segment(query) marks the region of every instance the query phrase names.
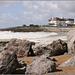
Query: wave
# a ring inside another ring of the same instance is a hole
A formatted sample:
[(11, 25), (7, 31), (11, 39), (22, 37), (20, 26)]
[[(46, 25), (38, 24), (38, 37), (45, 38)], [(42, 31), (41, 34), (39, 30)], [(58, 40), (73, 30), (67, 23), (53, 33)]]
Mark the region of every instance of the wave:
[(5, 31), (0, 31), (0, 39), (10, 39), (14, 38), (23, 39), (27, 38), (25, 39), (30, 38), (41, 38), (53, 35), (59, 35), (57, 33), (51, 32), (53, 33), (49, 32), (17, 32)]
[(51, 38), (53, 38), (53, 36), (55, 37), (59, 36), (58, 37), (62, 39), (65, 39), (64, 35), (63, 38), (62, 37), (61, 35), (61, 37), (57, 34), (59, 33), (51, 32), (18, 32), (4, 31), (0, 31), (0, 40), (3, 39), (9, 39), (9, 40), (13, 38), (22, 39), (36, 42), (42, 42), (47, 40)]

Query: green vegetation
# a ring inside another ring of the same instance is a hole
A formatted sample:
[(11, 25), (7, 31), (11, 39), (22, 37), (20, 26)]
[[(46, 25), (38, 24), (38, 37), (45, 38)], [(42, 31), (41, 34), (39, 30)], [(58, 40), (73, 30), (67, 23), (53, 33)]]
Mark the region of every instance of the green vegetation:
[(36, 27), (37, 28), (41, 26), (37, 25), (31, 24), (28, 26), (25, 24), (21, 25), (23, 26), (18, 26), (13, 28), (19, 28), (30, 27)]
[(23, 26), (24, 27), (26, 27), (25, 23)]
[[(42, 27), (40, 28), (45, 27), (53, 27), (55, 26), (44, 25), (40, 26), (40, 25), (29, 24), (29, 26), (28, 26), (25, 24), (21, 25), (23, 26), (18, 26), (13, 28), (29, 28), (27, 27), (32, 28), (39, 28)], [(57, 27), (62, 27), (60, 28), (65, 27), (75, 27), (75, 24), (70, 24), (66, 26), (62, 26), (61, 24), (56, 26)]]
[(30, 24), (29, 27), (39, 27), (39, 25)]
[(28, 26), (26, 26), (26, 24), (22, 24), (24, 25), (19, 27), (41, 27), (38, 25), (31, 24)]

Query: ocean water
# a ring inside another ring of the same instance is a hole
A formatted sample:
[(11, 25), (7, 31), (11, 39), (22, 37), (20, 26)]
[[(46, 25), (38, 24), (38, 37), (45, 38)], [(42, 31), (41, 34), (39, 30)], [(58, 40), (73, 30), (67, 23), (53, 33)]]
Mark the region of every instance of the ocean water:
[(61, 32), (18, 32), (4, 31), (0, 31), (0, 40), (3, 39), (1, 40), (6, 39), (10, 39), (15, 38), (20, 39), (27, 40), (35, 42), (42, 42), (48, 40), (48, 39), (57, 38), (64, 40), (66, 40), (67, 37), (66, 36), (67, 33)]

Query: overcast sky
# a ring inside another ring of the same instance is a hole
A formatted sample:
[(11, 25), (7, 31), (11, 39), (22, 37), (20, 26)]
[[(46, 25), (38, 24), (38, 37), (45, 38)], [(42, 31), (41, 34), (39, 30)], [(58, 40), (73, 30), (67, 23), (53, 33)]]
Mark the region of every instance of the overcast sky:
[(14, 1), (10, 0), (12, 1), (0, 1), (0, 28), (10, 27), (17, 26), (23, 26), (21, 25), (25, 24), (27, 25), (32, 24), (47, 25), (48, 23), (48, 19), (50, 19), (52, 17), (60, 17), (62, 16), (66, 18), (74, 18), (75, 20), (75, 1)]

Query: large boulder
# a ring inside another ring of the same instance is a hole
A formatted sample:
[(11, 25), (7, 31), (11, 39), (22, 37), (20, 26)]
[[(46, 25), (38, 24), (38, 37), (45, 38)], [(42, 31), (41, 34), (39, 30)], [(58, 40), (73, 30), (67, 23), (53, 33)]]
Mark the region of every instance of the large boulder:
[(22, 68), (27, 66), (28, 65), (24, 62), (26, 61), (20, 60), (18, 60), (19, 64), (19, 68)]
[(25, 40), (15, 39), (11, 39), (7, 45), (6, 46), (4, 50), (8, 51), (12, 51), (10, 52), (15, 51), (18, 57), (20, 57), (32, 55), (33, 57), (34, 54), (32, 49), (32, 45), (35, 43)]
[(52, 61), (56, 61), (56, 59), (52, 57), (50, 57), (50, 54), (44, 54), (39, 57), (37, 57), (33, 58), (31, 62), (32, 62), (40, 58), (41, 56), (41, 58), (45, 58), (51, 60)]
[(75, 56), (75, 30), (72, 30), (68, 32), (67, 37), (68, 50), (68, 53), (73, 56)]
[(35, 53), (35, 55), (41, 55), (45, 54), (45, 53), (50, 55), (51, 56), (59, 55), (65, 53), (67, 50), (67, 43), (59, 39), (59, 40), (54, 41), (52, 42), (48, 41), (40, 44), (40, 43), (34, 46), (33, 49)]
[(52, 72), (56, 70), (56, 65), (54, 61), (52, 61), (49, 59), (45, 57), (41, 57), (37, 59), (32, 62), (27, 66), (25, 74), (35, 74), (39, 75), (40, 74), (41, 75), (47, 73)]
[(4, 49), (6, 45), (9, 41), (0, 41), (0, 51), (1, 53)]
[(17, 69), (16, 70), (13, 74), (25, 74), (26, 69), (27, 65), (25, 62), (26, 61), (20, 60), (18, 60), (19, 64)]
[(6, 51), (2, 51), (0, 54), (0, 74), (10, 74), (14, 72), (15, 71), (19, 64), (17, 60), (17, 56), (16, 56), (15, 52)]
[(59, 65), (60, 66), (75, 66), (75, 56), (73, 57)]

